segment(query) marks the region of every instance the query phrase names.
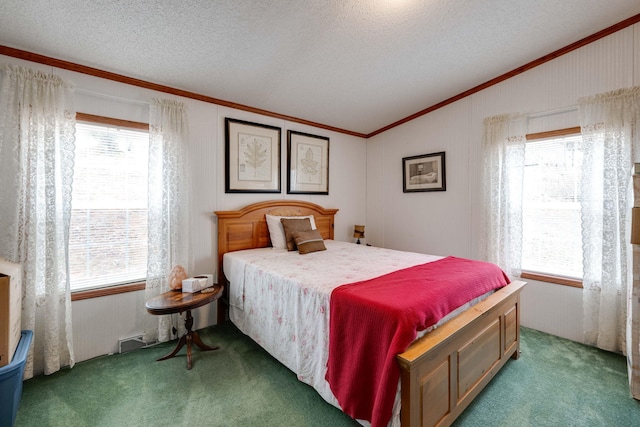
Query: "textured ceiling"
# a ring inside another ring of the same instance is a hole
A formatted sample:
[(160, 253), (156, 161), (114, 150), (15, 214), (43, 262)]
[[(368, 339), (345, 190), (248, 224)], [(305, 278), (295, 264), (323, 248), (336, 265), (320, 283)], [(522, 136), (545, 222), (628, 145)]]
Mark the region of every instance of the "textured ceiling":
[(228, 101), (363, 134), (370, 133), (608, 27), (640, 13), (640, 0), (328, 0), (218, 1), (194, 0), (1, 0), (0, 5), (0, 44)]

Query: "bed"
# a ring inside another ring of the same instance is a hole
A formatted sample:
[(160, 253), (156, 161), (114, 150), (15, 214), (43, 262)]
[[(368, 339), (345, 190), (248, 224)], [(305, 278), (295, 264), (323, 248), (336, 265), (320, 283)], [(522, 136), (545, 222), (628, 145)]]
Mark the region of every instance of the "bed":
[[(413, 341), (407, 349), (394, 357), (400, 371), (400, 385), (390, 425), (409, 426), (449, 426), (488, 383), (509, 359), (519, 357), (519, 344), (520, 292), (525, 284), (520, 281), (513, 281), (508, 285), (481, 297), (445, 318), (437, 327)], [(265, 253), (255, 252), (271, 247), (271, 242), (265, 215), (286, 216), (313, 216), (316, 228), (331, 250), (346, 250), (345, 242), (334, 242), (334, 219), (337, 209), (327, 209), (312, 203), (302, 201), (278, 200), (252, 204), (239, 210), (215, 212), (218, 222), (218, 278), (226, 284), (233, 271), (225, 271), (225, 254), (242, 250), (227, 257), (226, 268), (231, 268), (229, 259), (241, 254), (263, 259)], [(224, 322), (228, 315), (236, 325), (297, 374), (299, 379), (311, 384), (326, 401), (340, 407), (332, 393), (316, 379), (306, 378), (307, 372), (298, 372), (299, 362), (305, 355), (278, 354), (278, 343), (271, 343), (263, 336), (251, 334), (251, 325), (241, 315), (236, 306), (245, 302), (230, 294), (219, 300), (218, 322)], [(313, 337), (319, 347), (325, 345), (326, 337)], [(297, 342), (308, 341), (312, 338), (299, 336)], [(363, 246), (360, 251), (374, 250)], [(233, 287), (225, 286), (225, 292)], [(287, 256), (296, 256), (294, 251)]]

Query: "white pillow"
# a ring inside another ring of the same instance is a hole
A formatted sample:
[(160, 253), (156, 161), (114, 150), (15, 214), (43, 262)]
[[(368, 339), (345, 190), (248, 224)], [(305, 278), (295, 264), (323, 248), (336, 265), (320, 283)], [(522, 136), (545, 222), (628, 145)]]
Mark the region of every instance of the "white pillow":
[(303, 216), (276, 216), (267, 214), (265, 215), (272, 245), (273, 249), (282, 249), (287, 250), (286, 238), (283, 226), (280, 220), (282, 218), (301, 219), (306, 218), (310, 218), (311, 227), (314, 231), (316, 228), (315, 220), (313, 215)]

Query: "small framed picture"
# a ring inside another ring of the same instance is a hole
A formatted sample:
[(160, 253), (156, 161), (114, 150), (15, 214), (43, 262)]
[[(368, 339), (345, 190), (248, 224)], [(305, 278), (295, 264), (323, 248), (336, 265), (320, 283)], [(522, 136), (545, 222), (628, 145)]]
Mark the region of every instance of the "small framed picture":
[(445, 158), (445, 152), (434, 153), (403, 158), (403, 192), (446, 191)]
[(314, 194), (329, 195), (329, 138), (289, 130), (288, 133), (287, 162), (288, 166), (287, 189), (287, 193), (292, 194)]
[(278, 127), (225, 118), (225, 168), (226, 172), (225, 181), (225, 193), (281, 193), (281, 187), (281, 129)]

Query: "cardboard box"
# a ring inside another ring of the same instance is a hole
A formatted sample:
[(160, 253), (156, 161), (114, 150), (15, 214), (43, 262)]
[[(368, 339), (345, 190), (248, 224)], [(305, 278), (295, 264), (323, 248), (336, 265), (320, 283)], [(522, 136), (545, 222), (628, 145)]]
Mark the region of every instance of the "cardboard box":
[(12, 360), (21, 336), (21, 302), (22, 298), (21, 285), (22, 273), (20, 264), (13, 263), (0, 258), (0, 367), (8, 365)]

